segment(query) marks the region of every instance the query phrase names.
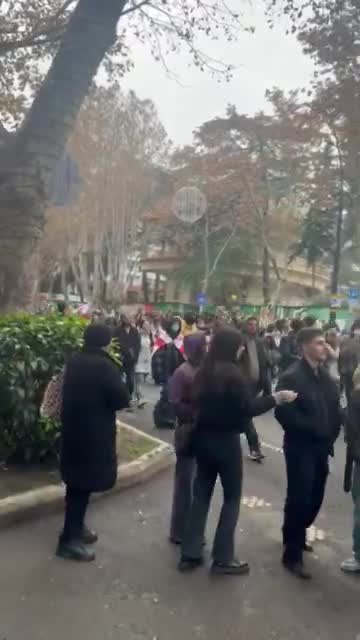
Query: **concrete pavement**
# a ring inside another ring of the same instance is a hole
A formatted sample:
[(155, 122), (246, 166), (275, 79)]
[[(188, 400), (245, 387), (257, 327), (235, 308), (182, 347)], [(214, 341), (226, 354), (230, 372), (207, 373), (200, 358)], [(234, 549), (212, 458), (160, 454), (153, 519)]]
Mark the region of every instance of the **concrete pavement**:
[[(269, 456), (262, 466), (246, 460), (244, 498), (238, 532), (239, 555), (251, 563), (251, 576), (239, 578), (211, 578), (205, 568), (190, 576), (181, 575), (176, 571), (177, 552), (167, 544), (167, 534), (173, 472), (167, 472), (146, 485), (96, 503), (92, 506), (90, 520), (101, 535), (95, 564), (82, 566), (53, 558), (55, 540), (62, 518), (53, 516), (1, 533), (0, 616), (0, 640), (102, 640), (108, 638), (127, 640), (221, 640), (310, 640), (360, 640), (360, 578), (344, 576), (339, 570), (338, 564), (349, 551), (351, 542), (351, 502), (341, 491), (344, 445), (339, 441), (336, 466), (329, 482), (326, 504), (314, 534), (322, 531), (325, 537), (316, 543), (316, 553), (308, 561), (314, 575), (312, 583), (301, 583), (285, 573), (279, 563), (281, 514), (285, 488), (280, 429), (270, 416), (257, 422)], [(207, 535), (211, 542), (219, 506), (219, 492), (216, 493)], [(147, 429), (151, 430), (150, 407), (140, 417)], [(140, 418), (135, 414), (131, 419), (135, 422)]]

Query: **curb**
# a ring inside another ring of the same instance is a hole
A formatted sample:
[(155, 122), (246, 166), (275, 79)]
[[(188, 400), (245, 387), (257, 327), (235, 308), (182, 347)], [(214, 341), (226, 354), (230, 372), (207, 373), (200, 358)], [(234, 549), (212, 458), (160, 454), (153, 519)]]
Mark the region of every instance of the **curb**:
[[(41, 488), (13, 495), (0, 500), (0, 529), (40, 516), (54, 512), (63, 507), (64, 499), (64, 486), (59, 484), (46, 486)], [(174, 462), (174, 451), (172, 446), (129, 425), (118, 421), (118, 425), (153, 441), (157, 445), (149, 452), (129, 463), (118, 465), (118, 479), (114, 488), (110, 491), (103, 494), (93, 494), (96, 500), (102, 497), (111, 495), (144, 482), (148, 480), (158, 473), (172, 466)]]

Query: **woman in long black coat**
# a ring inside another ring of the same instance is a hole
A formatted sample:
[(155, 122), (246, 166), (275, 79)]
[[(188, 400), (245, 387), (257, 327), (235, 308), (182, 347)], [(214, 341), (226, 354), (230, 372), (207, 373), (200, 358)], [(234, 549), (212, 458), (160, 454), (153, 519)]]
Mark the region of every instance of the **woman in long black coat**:
[(119, 368), (110, 357), (106, 350), (110, 344), (112, 335), (108, 326), (94, 324), (87, 327), (84, 336), (84, 349), (72, 357), (66, 367), (63, 393), (62, 424), (61, 474), (66, 487), (66, 504), (64, 529), (60, 537), (57, 554), (62, 557), (85, 561), (94, 560), (95, 554), (89, 551), (86, 545), (97, 541), (97, 535), (85, 527), (85, 516), (91, 493), (109, 490), (114, 486), (117, 476), (116, 431), (116, 412), (128, 406), (130, 398)]

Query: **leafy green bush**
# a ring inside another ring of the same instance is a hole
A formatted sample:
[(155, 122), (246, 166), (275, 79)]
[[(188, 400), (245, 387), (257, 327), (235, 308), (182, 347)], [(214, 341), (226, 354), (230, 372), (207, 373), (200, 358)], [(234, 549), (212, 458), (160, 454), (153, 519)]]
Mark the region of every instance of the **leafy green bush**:
[(7, 459), (30, 462), (42, 460), (56, 453), (60, 426), (52, 421), (41, 418), (39, 411), (45, 389), (51, 377), (61, 369), (70, 355), (81, 347), (83, 334), (86, 323), (78, 317), (18, 315), (0, 317), (0, 456)]

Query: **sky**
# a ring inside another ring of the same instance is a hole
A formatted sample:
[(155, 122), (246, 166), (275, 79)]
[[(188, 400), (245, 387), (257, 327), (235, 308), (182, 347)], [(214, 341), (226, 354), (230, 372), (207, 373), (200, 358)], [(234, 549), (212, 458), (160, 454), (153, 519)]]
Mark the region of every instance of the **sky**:
[(301, 48), (294, 36), (286, 35), (285, 23), (278, 23), (272, 31), (268, 28), (260, 0), (252, 0), (251, 4), (243, 2), (244, 18), (247, 24), (255, 25), (255, 34), (242, 33), (239, 41), (235, 43), (203, 41), (202, 48), (212, 55), (234, 65), (236, 69), (231, 81), (219, 83), (207, 73), (202, 73), (194, 67), (189, 66), (189, 60), (185, 52), (167, 57), (167, 63), (178, 80), (168, 76), (163, 66), (151, 58), (148, 47), (138, 44), (135, 40), (131, 45), (132, 57), (136, 67), (123, 79), (124, 89), (134, 89), (141, 98), (151, 98), (157, 106), (160, 117), (170, 137), (178, 145), (192, 143), (192, 132), (205, 121), (225, 114), (226, 106), (230, 103), (235, 105), (240, 113), (252, 114), (261, 109), (266, 109), (265, 90), (277, 86), (285, 90), (306, 86), (310, 81), (313, 69), (311, 60), (302, 54)]

